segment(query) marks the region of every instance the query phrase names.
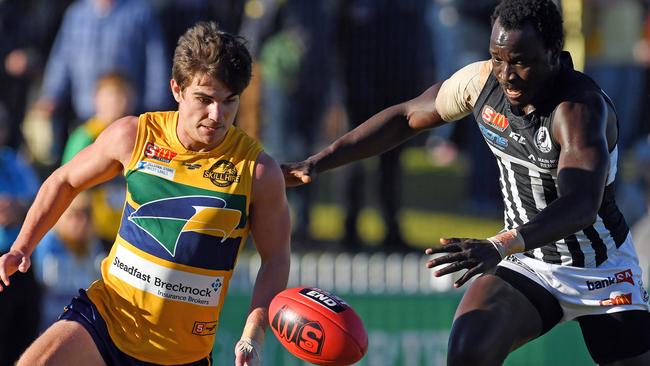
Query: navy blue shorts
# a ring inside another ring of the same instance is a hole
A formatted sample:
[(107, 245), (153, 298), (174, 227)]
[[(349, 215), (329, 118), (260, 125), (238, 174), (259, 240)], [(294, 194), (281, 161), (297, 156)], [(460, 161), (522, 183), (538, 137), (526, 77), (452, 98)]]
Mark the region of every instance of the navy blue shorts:
[[(89, 332), (103, 359), (108, 366), (157, 366), (155, 364), (139, 360), (119, 350), (111, 339), (105, 322), (92, 302), (88, 297), (84, 289), (79, 289), (79, 296), (73, 298), (71, 302), (65, 309), (63, 313), (59, 316), (59, 320), (71, 320), (79, 323)], [(208, 366), (212, 365), (212, 359), (211, 354), (202, 360), (182, 365), (185, 366)]]

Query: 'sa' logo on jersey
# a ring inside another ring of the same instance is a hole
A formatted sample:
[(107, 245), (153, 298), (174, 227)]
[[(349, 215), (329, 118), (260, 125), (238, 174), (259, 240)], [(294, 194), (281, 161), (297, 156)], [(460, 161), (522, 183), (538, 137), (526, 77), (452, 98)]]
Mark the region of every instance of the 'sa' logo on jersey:
[(184, 233), (193, 232), (222, 238), (221, 242), (225, 241), (239, 225), (243, 212), (234, 209), (226, 208), (226, 201), (218, 197), (204, 196), (185, 196), (158, 200), (146, 203), (129, 215), (128, 219), (156, 240), (171, 256), (175, 256), (177, 246), (182, 243)]

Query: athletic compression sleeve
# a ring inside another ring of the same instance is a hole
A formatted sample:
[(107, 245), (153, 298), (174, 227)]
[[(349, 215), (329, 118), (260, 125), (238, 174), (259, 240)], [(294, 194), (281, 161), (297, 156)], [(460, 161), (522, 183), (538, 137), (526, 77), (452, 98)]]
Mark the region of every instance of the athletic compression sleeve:
[(478, 97), (492, 69), (490, 61), (480, 61), (467, 65), (455, 73), (441, 85), (435, 102), (436, 110), (443, 119), (448, 122), (460, 119), (471, 113)]

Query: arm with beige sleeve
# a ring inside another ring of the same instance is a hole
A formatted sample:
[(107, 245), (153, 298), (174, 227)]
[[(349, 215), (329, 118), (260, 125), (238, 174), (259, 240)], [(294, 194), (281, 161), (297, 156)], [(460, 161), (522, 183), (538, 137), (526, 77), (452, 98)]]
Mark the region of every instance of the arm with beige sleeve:
[[(471, 113), (492, 69), (490, 61), (479, 61), (466, 66), (458, 71), (445, 81), (441, 86), (435, 101), (435, 106), (437, 111), (444, 121), (448, 122), (460, 119)], [(488, 239), (499, 253), (502, 258), (513, 253), (522, 252), (525, 250), (525, 243), (521, 234), (515, 229), (511, 229), (500, 233)]]
[(487, 80), (492, 69), (490, 61), (480, 61), (468, 65), (462, 68), (455, 73), (448, 79), (443, 82), (437, 95), (435, 102), (436, 110), (445, 122), (449, 122), (458, 120), (470, 114), (473, 109), (481, 91)]

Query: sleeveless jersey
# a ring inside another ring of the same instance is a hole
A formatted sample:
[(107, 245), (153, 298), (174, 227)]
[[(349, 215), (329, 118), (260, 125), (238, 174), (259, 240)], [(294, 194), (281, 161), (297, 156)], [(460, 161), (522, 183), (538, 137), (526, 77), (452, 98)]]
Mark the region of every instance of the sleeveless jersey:
[(112, 340), (120, 350), (140, 360), (160, 364), (184, 364), (206, 357), (212, 350), (219, 316), (238, 254), (249, 232), (248, 218), (253, 174), (255, 162), (262, 149), (260, 144), (236, 127), (231, 127), (222, 143), (210, 152), (195, 152), (186, 150), (176, 136), (177, 112), (143, 113), (139, 118), (136, 142), (130, 162), (124, 169), (127, 186), (126, 200), (119, 232), (108, 256), (102, 263), (102, 279), (92, 284), (87, 293), (105, 320)]
[[(564, 54), (564, 65), (554, 85), (547, 92), (549, 97), (534, 111), (524, 116), (514, 115), (494, 74), (490, 75), (474, 106), (473, 115), (486, 142), (496, 158), (500, 172), (500, 185), (504, 203), (504, 222), (506, 230), (515, 228), (527, 222), (558, 197), (557, 170), (561, 146), (553, 138), (551, 125), (556, 107), (563, 101), (567, 101), (587, 90), (594, 90), (604, 96), (609, 106), (609, 113), (614, 113), (612, 103), (600, 88), (587, 76), (573, 69), (569, 54)], [(618, 248), (626, 239), (629, 229), (615, 202), (613, 184), (617, 167), (617, 146), (610, 153), (610, 165), (603, 199), (595, 222), (582, 230), (555, 242), (549, 243), (540, 248), (528, 251), (525, 255), (548, 263), (579, 267), (596, 267), (605, 261), (610, 253)]]

